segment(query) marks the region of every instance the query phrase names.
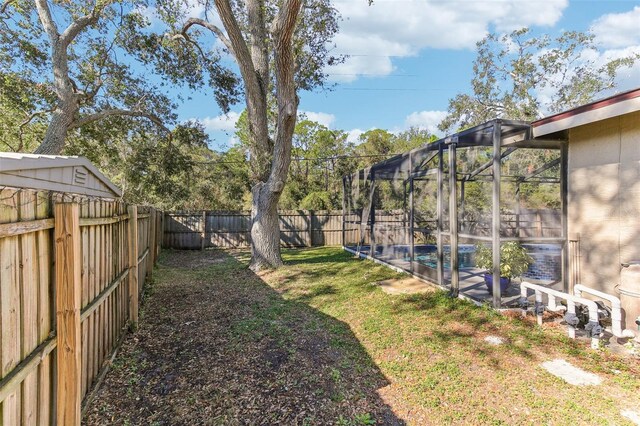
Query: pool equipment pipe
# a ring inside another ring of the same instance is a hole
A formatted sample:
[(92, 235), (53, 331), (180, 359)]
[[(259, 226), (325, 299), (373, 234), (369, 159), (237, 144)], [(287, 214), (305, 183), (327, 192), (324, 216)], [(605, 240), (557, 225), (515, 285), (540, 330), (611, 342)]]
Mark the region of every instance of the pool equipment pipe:
[(583, 292), (597, 297), (610, 302), (611, 305), (612, 333), (615, 337), (624, 338), (632, 338), (636, 335), (631, 329), (622, 330), (622, 317), (621, 302), (619, 298), (615, 296), (587, 287), (581, 284), (575, 284), (574, 289), (574, 294), (579, 297), (582, 297)]
[(522, 309), (523, 316), (526, 316), (528, 305), (527, 290), (529, 289), (535, 292), (535, 304), (534, 311), (536, 315), (538, 324), (542, 325), (542, 315), (544, 311), (544, 306), (542, 296), (545, 293), (548, 297), (548, 310), (559, 311), (564, 307), (559, 307), (556, 302), (556, 298), (567, 300), (567, 308), (565, 316), (565, 321), (567, 324), (567, 331), (570, 338), (575, 338), (575, 331), (578, 321), (575, 305), (580, 304), (587, 306), (589, 314), (589, 319), (588, 324), (584, 327), (591, 339), (591, 348), (595, 349), (599, 348), (599, 339), (602, 332), (602, 328), (599, 323), (598, 312), (598, 306), (594, 301), (552, 289), (523, 281), (520, 285), (521, 291), (520, 305)]

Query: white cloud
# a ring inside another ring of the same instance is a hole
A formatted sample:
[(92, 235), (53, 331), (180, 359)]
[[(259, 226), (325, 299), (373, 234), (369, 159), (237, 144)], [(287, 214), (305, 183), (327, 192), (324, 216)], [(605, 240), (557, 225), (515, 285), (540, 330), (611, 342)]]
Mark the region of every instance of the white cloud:
[(414, 112), (407, 116), (405, 120), (405, 125), (407, 128), (411, 127), (415, 127), (428, 130), (432, 134), (438, 134), (439, 132), (437, 127), (440, 122), (446, 117), (447, 113), (446, 111), (439, 111), (426, 111)]
[(361, 135), (366, 132), (360, 129), (357, 128), (347, 131), (347, 142), (357, 144), (360, 142), (359, 139), (360, 135)]
[[(602, 65), (611, 60), (640, 54), (640, 6), (635, 6), (632, 10), (622, 13), (614, 13), (604, 15), (594, 21), (591, 30), (595, 37), (595, 42), (607, 50), (596, 52), (593, 59), (596, 61), (596, 65)], [(621, 69), (616, 79), (617, 85), (617, 91), (623, 91), (638, 87), (640, 83), (640, 61), (637, 61), (632, 67)]]
[(634, 45), (640, 45), (640, 6), (636, 6), (633, 10), (623, 13), (618, 13), (606, 14), (594, 21), (591, 30), (596, 37), (596, 42), (608, 48), (622, 48)]
[(316, 122), (326, 127), (331, 128), (336, 118), (334, 114), (326, 113), (322, 112), (300, 111), (300, 115), (304, 115), (308, 120)]
[(206, 131), (235, 131), (235, 125), (238, 120), (240, 116), (240, 113), (231, 111), (227, 114), (225, 114), (214, 117), (207, 117), (200, 119), (200, 120), (204, 126)]
[(366, 1), (343, 0), (333, 3), (343, 17), (339, 34), (335, 37), (336, 53), (351, 55), (344, 64), (332, 67), (328, 71), (336, 81), (353, 81), (360, 75), (388, 75), (395, 69), (390, 57), (406, 57), (416, 55), (424, 48), (449, 48), (454, 49), (471, 48), (493, 27), (499, 31), (507, 31), (525, 26), (552, 26), (559, 20), (569, 0), (552, 0), (540, 2), (513, 0), (495, 1), (467, 1), (441, 2), (433, 0), (408, 0), (400, 2), (392, 1), (376, 1), (373, 6), (368, 6)]

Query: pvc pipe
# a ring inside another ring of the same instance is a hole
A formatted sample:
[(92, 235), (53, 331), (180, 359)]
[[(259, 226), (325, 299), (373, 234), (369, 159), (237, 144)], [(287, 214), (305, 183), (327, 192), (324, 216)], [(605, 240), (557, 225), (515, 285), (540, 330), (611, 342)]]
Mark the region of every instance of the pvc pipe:
[[(536, 306), (543, 306), (542, 294), (541, 292), (536, 290), (535, 293)], [(543, 321), (543, 312), (541, 311), (537, 311), (536, 314), (537, 319), (537, 323), (538, 325), (542, 325)]]
[(566, 310), (567, 308), (565, 306), (556, 304), (556, 298), (554, 295), (550, 294), (548, 296), (548, 309), (555, 312), (562, 311)]
[(612, 311), (611, 315), (612, 321), (612, 332), (615, 337), (623, 338), (628, 337), (634, 337), (635, 333), (631, 330), (622, 330), (622, 319), (621, 302), (619, 298), (615, 296), (590, 288), (580, 284), (575, 284), (574, 289), (574, 294), (579, 297), (582, 297), (582, 292), (607, 300), (611, 303)]
[[(575, 315), (575, 303), (572, 301), (567, 300), (567, 310), (569, 314), (571, 314)], [(576, 335), (575, 334), (575, 327), (568, 324), (568, 329), (567, 327), (569, 337), (573, 339), (575, 339)]]
[[(570, 302), (581, 304), (588, 307), (589, 315), (589, 323), (595, 324), (599, 324), (598, 311), (598, 307), (594, 301), (566, 293), (561, 292), (553, 289), (530, 283), (522, 281), (521, 286), (521, 297), (527, 298), (527, 288), (536, 292), (536, 301), (538, 301), (538, 293), (544, 293), (552, 297), (557, 297), (565, 300), (569, 303)], [(591, 347), (596, 350), (599, 346), (599, 337), (591, 337)], [(571, 338), (572, 330), (568, 330), (568, 333)], [(555, 300), (553, 300), (552, 304), (555, 304)], [(575, 313), (575, 305), (574, 307), (574, 312), (569, 313)]]

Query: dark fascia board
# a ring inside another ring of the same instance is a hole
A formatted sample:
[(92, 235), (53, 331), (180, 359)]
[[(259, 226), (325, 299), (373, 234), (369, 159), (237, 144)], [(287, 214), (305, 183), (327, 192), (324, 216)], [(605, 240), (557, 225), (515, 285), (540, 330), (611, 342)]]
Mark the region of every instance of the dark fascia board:
[(529, 123), (524, 121), (516, 120), (495, 119), (461, 131), (414, 149), (379, 162), (371, 166), (371, 172), (393, 169), (402, 169), (404, 164), (408, 164), (410, 156), (418, 156), (441, 149), (441, 147), (447, 150), (447, 140), (456, 140), (457, 147), (492, 146), (493, 142), (493, 127), (499, 124), (502, 128), (501, 137), (506, 138), (523, 134), (525, 140), (531, 139), (531, 127)]

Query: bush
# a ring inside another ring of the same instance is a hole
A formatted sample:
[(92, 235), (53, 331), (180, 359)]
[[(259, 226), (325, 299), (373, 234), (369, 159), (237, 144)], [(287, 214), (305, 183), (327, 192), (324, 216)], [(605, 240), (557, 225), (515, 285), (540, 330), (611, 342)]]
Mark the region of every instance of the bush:
[[(533, 258), (528, 254), (526, 249), (518, 242), (512, 241), (502, 245), (500, 251), (501, 256), (500, 271), (501, 277), (511, 278), (519, 276), (528, 270), (529, 265), (533, 262)], [(476, 247), (475, 259), (477, 267), (488, 271), (488, 273), (492, 273), (493, 265), (493, 256), (491, 247), (479, 243)]]

